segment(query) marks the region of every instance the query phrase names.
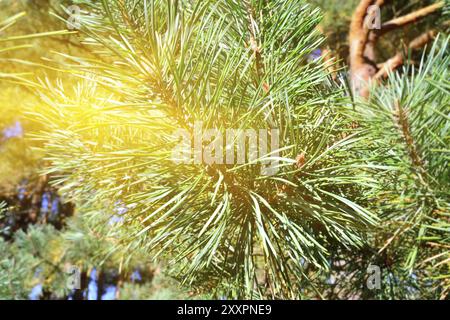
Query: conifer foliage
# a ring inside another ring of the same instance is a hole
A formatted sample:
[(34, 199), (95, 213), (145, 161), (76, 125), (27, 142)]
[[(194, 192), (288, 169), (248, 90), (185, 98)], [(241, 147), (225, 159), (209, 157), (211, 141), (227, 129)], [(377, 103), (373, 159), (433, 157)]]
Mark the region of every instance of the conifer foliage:
[[(329, 247), (339, 245), (348, 248), (361, 246), (367, 230), (377, 225), (378, 218), (357, 203), (363, 189), (372, 183), (355, 151), (365, 138), (356, 130), (350, 132), (351, 120), (340, 112), (337, 101), (341, 92), (333, 87), (319, 60), (311, 61), (308, 56), (322, 41), (315, 28), (320, 20), (320, 12), (302, 1), (156, 1), (105, 1), (97, 5), (85, 3), (85, 15), (81, 15), (81, 31), (84, 36), (84, 44), (94, 49), (99, 59), (85, 59), (67, 56), (65, 71), (85, 78), (73, 92), (60, 85), (42, 83), (41, 97), (48, 109), (32, 116), (50, 128), (42, 137), (47, 142), (48, 158), (53, 163), (49, 173), (60, 173), (59, 182), (73, 192), (75, 201), (103, 202), (112, 209), (119, 204), (124, 207), (121, 245), (147, 248), (152, 255), (166, 259), (183, 282), (190, 285), (210, 288), (227, 297), (297, 298), (303, 285), (315, 277), (315, 272), (329, 268)], [(175, 163), (171, 157), (173, 148), (178, 144), (173, 133), (180, 128), (192, 132), (197, 121), (203, 122), (204, 129), (277, 129), (280, 135), (280, 148), (244, 164), (217, 164)], [(260, 169), (266, 160), (279, 161), (275, 175), (262, 175)]]
[[(316, 54), (324, 40), (317, 28), (322, 18), (320, 11), (303, 0), (77, 0), (78, 13), (66, 9), (67, 16), (59, 18), (73, 30), (49, 33), (74, 37), (69, 40), (84, 52), (59, 51), (39, 65), (28, 61), (27, 65), (62, 73), (61, 79), (37, 78), (34, 82), (20, 74), (0, 75), (24, 84), (39, 97), (27, 111), (27, 117), (42, 129), (26, 137), (37, 143), (39, 154), (45, 154), (43, 173), (62, 197), (77, 207), (65, 230), (57, 233), (49, 226), (33, 226), (16, 234), (13, 242), (0, 241), (0, 269), (0, 296), (25, 297), (30, 286), (22, 280), (36, 277), (26, 263), (52, 262), (40, 271), (57, 297), (68, 293), (60, 288), (66, 279), (53, 271), (63, 264), (78, 263), (87, 269), (118, 266), (121, 279), (129, 276), (137, 266), (158, 264), (190, 291), (216, 298), (290, 299), (420, 298), (447, 299), (450, 293), (449, 252), (449, 115), (450, 97), (448, 35), (440, 34), (418, 62), (404, 56), (405, 67), (372, 84), (367, 98), (353, 97), (345, 81), (346, 74), (328, 74), (330, 64)], [(375, 269), (380, 283), (370, 286), (366, 271)], [(228, 135), (229, 130), (246, 133), (248, 137)], [(32, 254), (36, 248), (41, 255), (39, 261)]]

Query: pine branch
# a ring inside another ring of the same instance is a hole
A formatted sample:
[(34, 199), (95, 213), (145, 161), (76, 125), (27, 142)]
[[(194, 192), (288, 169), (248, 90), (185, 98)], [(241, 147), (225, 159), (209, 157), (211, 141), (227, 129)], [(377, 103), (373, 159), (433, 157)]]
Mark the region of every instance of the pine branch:
[(412, 136), (408, 119), (408, 116), (406, 112), (402, 107), (398, 100), (394, 102), (394, 119), (402, 134), (408, 153), (412, 165), (415, 169), (418, 174), (421, 181), (425, 184), (426, 172), (423, 161), (420, 157), (418, 147)]
[(389, 74), (391, 72), (403, 65), (405, 55), (407, 55), (409, 51), (417, 50), (425, 46), (435, 38), (438, 32), (434, 30), (430, 30), (422, 34), (414, 39), (409, 43), (407, 51), (399, 52), (393, 57), (389, 59), (385, 62), (379, 65), (379, 70), (374, 78), (380, 80), (387, 77)]
[(365, 24), (365, 18), (369, 7), (375, 0), (361, 0), (354, 13), (352, 17), (350, 28), (349, 38), (350, 46), (350, 60), (355, 63), (358, 64), (364, 63), (363, 62), (364, 53), (369, 33), (369, 30)]
[(444, 7), (445, 1), (439, 1), (439, 2), (415, 11), (411, 13), (404, 16), (393, 19), (381, 25), (381, 30), (378, 31), (379, 35), (382, 35), (390, 31), (406, 26), (410, 24), (415, 23), (424, 18), (436, 12)]
[[(132, 2), (104, 0), (92, 24), (86, 23), (84, 32), (90, 37), (82, 43), (97, 45), (111, 64), (74, 56), (70, 68), (76, 73), (94, 74), (92, 79), (86, 76), (77, 88), (76, 99), (67, 89), (49, 86), (42, 95), (47, 111), (34, 113), (35, 118), (51, 128), (40, 136), (49, 142), (46, 148), (54, 170), (62, 173), (61, 180), (77, 202), (89, 206), (100, 200), (113, 210), (114, 203), (123, 203), (127, 210), (122, 216), (126, 222), (117, 231), (117, 242), (144, 248), (155, 257), (171, 259), (184, 282), (201, 287), (227, 291), (232, 286), (233, 297), (298, 297), (302, 284), (329, 268), (328, 257), (331, 246), (340, 245), (350, 248), (362, 247), (367, 230), (378, 224), (378, 217), (358, 204), (363, 190), (370, 182), (360, 158), (349, 151), (364, 143), (365, 137), (357, 130), (341, 139), (350, 121), (332, 102), (341, 94), (332, 90), (321, 62), (308, 62), (308, 55), (323, 41), (314, 30), (320, 19), (319, 11), (306, 6), (303, 0), (286, 0), (239, 2), (229, 0), (196, 2), (197, 6), (183, 6), (171, 1)], [(204, 127), (223, 130), (234, 128), (259, 130), (274, 127), (280, 129), (279, 171), (273, 176), (262, 175), (259, 160), (240, 164), (175, 163), (169, 158), (174, 144), (173, 131), (195, 120), (204, 120)], [(257, 273), (266, 270), (265, 281), (258, 281)], [(305, 262), (312, 268), (304, 275)]]

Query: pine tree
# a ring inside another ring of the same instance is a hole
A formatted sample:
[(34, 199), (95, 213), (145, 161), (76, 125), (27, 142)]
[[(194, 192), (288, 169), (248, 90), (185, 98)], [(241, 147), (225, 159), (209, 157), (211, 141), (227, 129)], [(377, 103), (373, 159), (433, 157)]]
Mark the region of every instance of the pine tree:
[[(27, 115), (42, 129), (33, 135), (48, 164), (44, 173), (64, 197), (77, 205), (76, 215), (64, 231), (55, 235), (50, 226), (36, 226), (16, 234), (12, 246), (2, 243), (0, 295), (23, 297), (33, 281), (35, 269), (26, 268), (29, 262), (45, 267), (41, 274), (47, 283), (45, 292), (58, 298), (68, 293), (60, 288), (65, 277), (53, 272), (52, 264), (59, 267), (74, 261), (86, 270), (119, 265), (123, 279), (138, 265), (155, 261), (190, 290), (216, 298), (396, 299), (403, 298), (447, 299), (449, 295), (449, 207), (448, 136), (449, 77), (448, 36), (442, 35), (416, 66), (411, 58), (404, 69), (389, 73), (389, 80), (374, 84), (369, 99), (352, 99), (346, 86), (336, 83), (327, 72), (327, 62), (313, 56), (324, 40), (317, 29), (322, 14), (302, 0), (243, 1), (139, 0), (78, 1), (82, 14), (69, 17), (80, 23), (79, 33), (71, 35), (83, 44), (83, 53), (59, 52), (43, 66), (63, 73), (63, 80), (41, 79), (29, 84), (39, 98)], [(208, 162), (205, 153), (218, 143), (224, 146), (227, 128), (269, 132), (268, 141), (279, 133), (279, 147), (253, 157), (248, 143), (246, 163)], [(174, 160), (174, 153), (180, 145), (180, 131), (192, 157)], [(369, 287), (367, 273), (373, 267), (380, 272), (380, 287)], [(124, 298), (133, 296), (133, 290), (145, 296), (147, 287), (136, 288), (123, 284)], [(203, 138), (201, 162), (195, 147), (200, 122)], [(55, 239), (50, 247), (41, 246), (45, 239)], [(203, 135), (204, 130), (218, 128), (212, 136)], [(41, 260), (32, 260), (37, 249)], [(276, 165), (268, 175), (267, 164)]]
[[(371, 136), (379, 157), (374, 159), (389, 172), (381, 176), (373, 208), (383, 220), (384, 230), (378, 236), (383, 242), (375, 244), (378, 251), (387, 255), (393, 264), (398, 281), (412, 282), (425, 298), (428, 293), (424, 293), (426, 287), (432, 287), (430, 298), (444, 298), (450, 295), (449, 252), (449, 221), (450, 197), (449, 188), (450, 168), (448, 154), (449, 150), (450, 60), (448, 53), (449, 36), (441, 36), (429, 52), (428, 58), (423, 57), (419, 67), (409, 66), (401, 73), (391, 74), (386, 87), (379, 87), (374, 90), (372, 100), (364, 107), (358, 109)], [(408, 293), (401, 293), (404, 297), (408, 297)], [(408, 286), (403, 286), (406, 292)]]
[[(34, 2), (23, 6), (16, 3), (2, 3), (0, 20), (12, 12), (16, 13), (1, 21), (0, 26), (1, 82), (2, 94), (0, 98), (0, 253), (0, 299), (65, 299), (70, 297), (74, 299), (101, 298), (113, 284), (115, 291), (111, 298), (158, 298), (162, 295), (176, 298), (187, 297), (187, 293), (176, 289), (174, 284), (158, 272), (159, 266), (146, 262), (136, 253), (133, 259), (124, 260), (125, 254), (111, 254), (111, 231), (109, 221), (104, 222), (105, 229), (97, 229), (95, 233), (86, 225), (82, 215), (68, 218), (73, 214), (73, 206), (70, 202), (62, 203), (63, 198), (56, 189), (48, 186), (48, 175), (38, 176), (42, 165), (42, 154), (33, 149), (36, 145), (35, 140), (27, 138), (28, 132), (40, 130), (42, 124), (24, 119), (25, 105), (37, 102), (32, 94), (33, 84), (30, 80), (30, 69), (36, 75), (41, 70), (29, 68), (49, 43), (62, 50), (70, 49), (60, 43), (75, 45), (77, 43), (49, 37), (66, 35), (67, 31), (48, 31), (56, 27), (55, 21), (43, 20), (44, 13), (36, 10)], [(79, 269), (82, 276), (81, 290), (72, 290), (68, 284), (71, 279), (68, 267)], [(55, 72), (46, 71), (50, 82), (55, 76)], [(163, 287), (164, 291), (160, 294), (155, 288)], [(32, 34), (26, 34), (31, 31), (39, 32)], [(28, 10), (18, 13), (19, 9)]]
[[(342, 91), (334, 88), (320, 61), (310, 61), (309, 56), (323, 40), (315, 29), (321, 17), (319, 11), (301, 1), (227, 1), (103, 1), (99, 4), (85, 2), (84, 13), (79, 17), (85, 45), (94, 48), (98, 58), (90, 59), (69, 56), (61, 69), (84, 78), (72, 92), (62, 84), (41, 83), (41, 99), (44, 105), (32, 117), (50, 129), (40, 137), (47, 142), (48, 159), (53, 164), (47, 173), (60, 175), (56, 181), (73, 201), (86, 205), (100, 205), (112, 212), (117, 205), (124, 206), (118, 248), (145, 248), (151, 256), (166, 260), (174, 275), (186, 284), (203, 289), (212, 289), (218, 296), (243, 297), (295, 298), (320, 293), (315, 291), (314, 279), (330, 267), (330, 251), (337, 247), (349, 249), (363, 246), (367, 231), (377, 224), (378, 218), (364, 208), (363, 190), (374, 182), (367, 174), (370, 170), (357, 152), (365, 138), (358, 129), (352, 129), (352, 120), (341, 112)], [(192, 133), (196, 121), (203, 121), (203, 128), (280, 130), (279, 156), (264, 156), (244, 165), (174, 163), (171, 157), (177, 142), (174, 132), (182, 128)], [(275, 175), (261, 175), (261, 166), (268, 161), (280, 161)]]

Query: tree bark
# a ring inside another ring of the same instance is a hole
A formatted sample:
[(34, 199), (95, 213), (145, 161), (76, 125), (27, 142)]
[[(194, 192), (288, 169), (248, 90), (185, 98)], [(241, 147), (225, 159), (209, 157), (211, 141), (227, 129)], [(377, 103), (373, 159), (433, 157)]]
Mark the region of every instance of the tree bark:
[[(431, 14), (436, 12), (444, 6), (444, 2), (442, 1), (415, 11), (404, 16), (393, 19), (381, 25), (381, 29), (369, 30), (365, 22), (369, 6), (374, 5), (381, 7), (387, 1), (383, 0), (361, 0), (353, 15), (350, 27), (349, 38), (350, 54), (349, 58), (350, 68), (350, 82), (352, 87), (353, 95), (368, 98), (371, 84), (375, 81), (377, 82), (388, 74), (390, 70), (394, 70), (404, 63), (404, 52), (399, 52), (393, 57), (381, 65), (377, 65), (376, 60), (376, 47), (378, 39), (384, 34), (392, 30), (414, 23), (423, 18)], [(433, 39), (437, 33), (432, 29), (410, 42), (409, 49), (414, 50), (422, 47)]]
[(383, 24), (380, 31), (380, 34), (383, 34), (395, 29), (414, 23), (427, 16), (435, 12), (440, 9), (444, 6), (444, 1), (442, 1), (423, 8), (411, 13), (404, 16), (393, 19)]
[(350, 59), (350, 77), (352, 89), (355, 95), (364, 97), (368, 97), (369, 92), (368, 88), (371, 80), (377, 72), (377, 68), (374, 61), (375, 57), (375, 39), (371, 38), (371, 45), (367, 46), (370, 31), (365, 23), (365, 19), (369, 6), (378, 3), (373, 0), (361, 0), (352, 17), (349, 35)]

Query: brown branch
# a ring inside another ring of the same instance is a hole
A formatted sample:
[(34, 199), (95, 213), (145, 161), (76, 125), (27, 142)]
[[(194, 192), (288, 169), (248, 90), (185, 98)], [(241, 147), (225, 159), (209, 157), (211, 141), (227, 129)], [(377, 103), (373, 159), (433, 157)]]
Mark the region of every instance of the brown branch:
[(373, 4), (373, 0), (361, 0), (354, 13), (351, 20), (349, 37), (350, 43), (350, 58), (352, 62), (357, 63), (363, 63), (363, 58), (369, 32), (369, 30), (365, 24), (365, 18), (367, 13), (368, 7)]
[(365, 22), (366, 17), (369, 6), (374, 5), (379, 7), (383, 6), (386, 0), (361, 0), (354, 13), (351, 21), (349, 39), (350, 37), (350, 44), (351, 54), (352, 54), (359, 59), (363, 58), (370, 31), (366, 25)]
[(352, 90), (356, 96), (360, 96), (367, 97), (369, 93), (368, 88), (368, 84), (376, 71), (374, 60), (374, 42), (369, 44), (369, 36), (371, 33), (365, 21), (369, 6), (375, 4), (383, 4), (385, 1), (365, 0), (361, 0), (352, 17), (349, 34), (349, 45), (350, 51), (349, 55), (351, 80)]
[(403, 139), (405, 143), (409, 158), (413, 167), (416, 171), (418, 176), (422, 183), (426, 185), (425, 178), (426, 180), (426, 171), (417, 146), (415, 141), (412, 135), (409, 121), (407, 111), (402, 107), (401, 103), (397, 100), (394, 104), (394, 121), (398, 127), (402, 135)]
[(434, 13), (440, 9), (444, 6), (444, 0), (423, 8), (401, 17), (395, 18), (383, 24), (378, 32), (379, 36), (383, 34), (401, 27), (414, 23), (427, 16)]
[[(426, 242), (426, 245), (428, 245), (432, 247), (440, 247), (450, 249), (450, 245), (440, 244), (441, 243)], [(448, 254), (448, 252), (444, 253), (442, 254)]]
[(392, 58), (381, 64), (376, 64), (376, 45), (380, 36), (389, 31), (415, 22), (437, 11), (444, 6), (444, 2), (440, 1), (434, 4), (421, 9), (383, 24), (379, 30), (369, 30), (369, 26), (365, 23), (368, 16), (368, 12), (369, 6), (374, 5), (380, 7), (386, 3), (386, 0), (361, 0), (354, 13), (352, 19), (350, 26), (349, 39), (350, 52), (349, 56), (350, 64), (350, 71), (352, 88), (355, 95), (365, 98), (369, 97), (369, 88), (372, 81), (378, 81), (386, 76), (391, 71), (396, 69), (404, 63), (404, 57), (408, 50), (415, 50), (424, 46), (436, 36), (436, 32), (433, 30), (427, 32), (411, 41), (407, 49), (399, 52)]
[(404, 58), (408, 53), (408, 51), (412, 51), (417, 50), (423, 47), (435, 38), (437, 34), (437, 30), (431, 30), (422, 34), (411, 41), (408, 46), (407, 50), (398, 52), (397, 54), (380, 65), (380, 69), (375, 76), (375, 79), (380, 80), (387, 77), (388, 74), (396, 69), (401, 66), (404, 62)]
[[(375, 61), (375, 47), (377, 42), (380, 35), (379, 30), (371, 30), (368, 37), (365, 50), (365, 57), (371, 60), (371, 61)], [(375, 4), (377, 6), (381, 8), (385, 3), (387, 1), (383, 0), (377, 0)]]

